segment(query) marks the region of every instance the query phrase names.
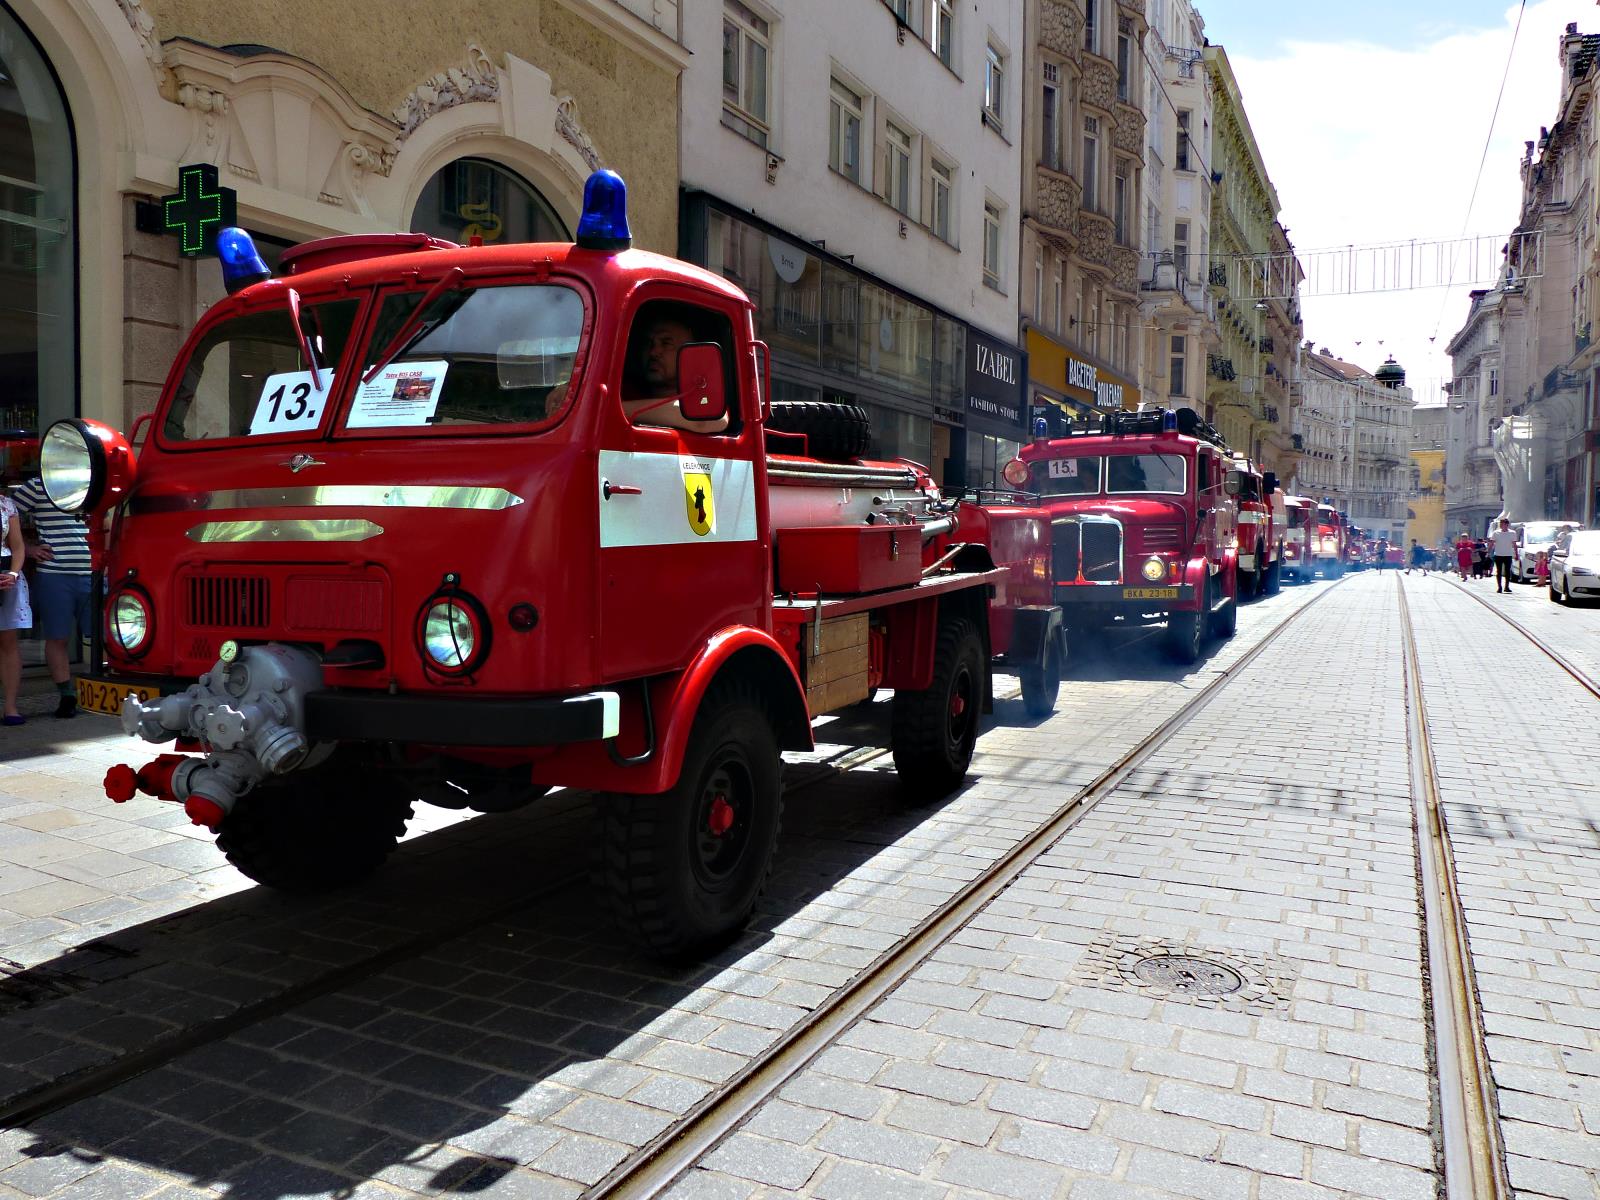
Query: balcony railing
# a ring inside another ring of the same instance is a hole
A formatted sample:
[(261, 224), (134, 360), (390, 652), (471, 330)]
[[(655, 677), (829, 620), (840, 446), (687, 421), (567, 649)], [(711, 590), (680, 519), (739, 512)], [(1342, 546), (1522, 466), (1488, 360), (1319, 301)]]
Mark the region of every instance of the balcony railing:
[(1221, 355), (1211, 354), (1207, 356), (1208, 375), (1225, 382), (1232, 381), (1236, 378), (1236, 372), (1232, 360)]

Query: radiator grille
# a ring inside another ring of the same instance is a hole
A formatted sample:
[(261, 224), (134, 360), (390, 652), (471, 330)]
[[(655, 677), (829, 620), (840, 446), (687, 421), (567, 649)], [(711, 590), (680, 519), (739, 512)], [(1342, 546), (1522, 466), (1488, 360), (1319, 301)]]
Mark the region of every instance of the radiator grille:
[(196, 628), (213, 628), (229, 630), (266, 628), (270, 621), (270, 588), (266, 578), (255, 576), (192, 576), (187, 581), (187, 601), (186, 624)]
[(376, 580), (293, 577), (286, 582), (284, 601), (285, 627), (295, 630), (351, 633), (380, 631), (384, 627), (383, 584)]
[(1095, 522), (1083, 524), (1081, 536), (1082, 577), (1089, 582), (1121, 582), (1122, 531), (1120, 526), (1108, 523)]
[(1079, 557), (1079, 524), (1075, 521), (1057, 521), (1052, 526), (1053, 548), (1053, 569), (1056, 580), (1066, 584), (1076, 580)]

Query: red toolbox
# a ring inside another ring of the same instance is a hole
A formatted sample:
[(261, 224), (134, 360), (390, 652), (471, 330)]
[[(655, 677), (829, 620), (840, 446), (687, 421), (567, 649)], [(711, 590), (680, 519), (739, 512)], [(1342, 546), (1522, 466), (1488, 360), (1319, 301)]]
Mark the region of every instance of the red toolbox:
[(920, 528), (912, 525), (851, 525), (789, 528), (775, 532), (776, 586), (779, 593), (804, 593), (845, 594), (876, 591), (913, 584), (921, 578), (922, 545)]

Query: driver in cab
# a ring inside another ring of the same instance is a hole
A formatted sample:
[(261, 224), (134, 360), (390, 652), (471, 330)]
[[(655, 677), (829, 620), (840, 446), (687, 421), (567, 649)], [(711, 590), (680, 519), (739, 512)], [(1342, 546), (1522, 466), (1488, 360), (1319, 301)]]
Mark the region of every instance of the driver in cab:
[(725, 414), (711, 420), (695, 420), (684, 415), (679, 403), (678, 355), (683, 346), (698, 339), (688, 322), (679, 316), (663, 313), (643, 315), (635, 326), (624, 387), (623, 408), (630, 421), (637, 425), (669, 427), (702, 434), (725, 432), (730, 418)]

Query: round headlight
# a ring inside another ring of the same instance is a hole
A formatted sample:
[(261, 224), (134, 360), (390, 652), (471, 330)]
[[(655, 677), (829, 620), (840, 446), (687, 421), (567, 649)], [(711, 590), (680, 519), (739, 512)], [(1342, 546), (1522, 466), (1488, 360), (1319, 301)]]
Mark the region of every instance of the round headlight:
[(1013, 458), (1002, 470), (1002, 478), (1013, 487), (1020, 488), (1025, 487), (1029, 481), (1029, 470), (1027, 464), (1021, 460)]
[(57, 421), (46, 432), (40, 450), (40, 472), (44, 489), (52, 504), (62, 511), (75, 514), (90, 509), (98, 499), (104, 483), (105, 471), (104, 448), (97, 439), (89, 437), (84, 427), (76, 420)]
[(128, 589), (115, 594), (109, 607), (107, 620), (110, 639), (127, 655), (137, 657), (149, 647), (153, 625), (150, 601), (138, 591)]
[(1144, 578), (1149, 581), (1157, 581), (1163, 577), (1166, 570), (1165, 565), (1159, 557), (1151, 556), (1142, 565), (1141, 572)]
[(432, 601), (421, 616), (418, 632), (419, 645), (427, 663), (431, 668), (450, 674), (464, 674), (475, 667), (487, 652), (488, 634), (482, 617), (473, 604), (463, 598), (441, 597)]

